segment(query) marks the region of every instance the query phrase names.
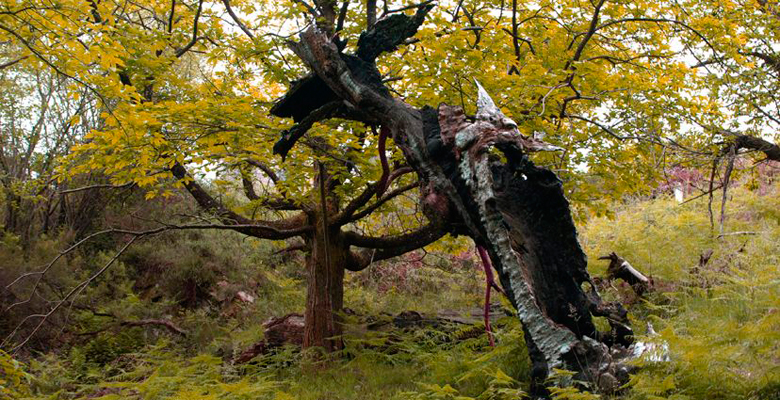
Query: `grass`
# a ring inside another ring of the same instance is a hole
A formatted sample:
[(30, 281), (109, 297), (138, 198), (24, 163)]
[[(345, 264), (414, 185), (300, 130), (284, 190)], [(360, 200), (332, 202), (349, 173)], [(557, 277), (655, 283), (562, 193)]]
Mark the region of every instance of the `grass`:
[[(272, 315), (301, 310), (304, 290), (296, 259), (283, 262), (265, 256), (274, 249), (259, 248), (238, 256), (233, 248), (247, 243), (232, 237), (189, 237), (186, 247), (205, 247), (217, 277), (243, 283), (251, 279), (263, 283), (252, 287), (259, 300), (228, 312), (224, 306), (212, 304), (185, 310), (174, 316), (193, 334), (186, 339), (174, 339), (140, 330), (126, 338), (135, 345), (98, 336), (66, 353), (43, 355), (22, 368), (10, 362), (6, 375), (14, 377), (16, 397), (43, 399), (101, 398), (106, 399), (290, 399), (313, 400), (348, 399), (513, 399), (522, 396), (530, 371), (519, 322), (506, 317), (494, 326), (499, 343), (494, 349), (487, 346), (485, 335), (463, 338), (462, 332), (439, 332), (428, 329), (404, 331), (372, 332), (355, 325), (347, 329), (346, 350), (333, 356), (314, 357), (290, 347), (259, 358), (247, 366), (231, 364), (232, 355), (260, 337), (259, 322)], [(732, 191), (725, 228), (727, 232), (750, 232), (719, 237), (710, 227), (705, 198), (681, 205), (663, 198), (615, 206), (613, 219), (593, 218), (580, 229), (581, 241), (590, 261), (591, 275), (604, 276), (607, 263), (596, 258), (614, 251), (655, 281), (655, 290), (645, 298), (628, 305), (637, 331), (644, 334), (647, 321), (652, 323), (660, 335), (639, 339), (667, 345), (670, 362), (641, 361), (624, 396), (630, 399), (780, 399), (780, 206), (780, 187), (776, 187), (763, 197), (742, 187)], [(462, 253), (462, 242), (457, 257), (435, 252), (424, 258), (414, 255), (373, 267), (366, 273), (348, 275), (344, 304), (360, 313), (375, 315), (410, 310), (432, 313), (451, 311), (466, 312), (481, 305), (482, 277), (470, 253)], [(633, 300), (627, 287), (617, 284), (604, 287), (603, 296), (610, 299)], [(703, 269), (693, 272), (701, 252), (713, 249), (713, 257)], [(575, 391), (562, 391), (557, 398), (585, 399), (599, 396)], [(184, 257), (185, 268), (197, 268), (197, 262)], [(111, 358), (98, 363), (89, 351)], [(128, 309), (126, 298), (110, 307)], [(275, 269), (259, 269), (265, 262), (274, 262)], [(229, 264), (233, 270), (222, 274), (222, 264)], [(135, 298), (138, 305), (150, 304), (147, 299)], [(153, 252), (153, 248), (138, 248), (142, 252)]]

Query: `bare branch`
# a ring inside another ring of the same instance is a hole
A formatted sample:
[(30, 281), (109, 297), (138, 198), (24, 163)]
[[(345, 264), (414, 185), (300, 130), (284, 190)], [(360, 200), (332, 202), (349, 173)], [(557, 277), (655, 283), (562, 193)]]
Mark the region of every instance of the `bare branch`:
[(25, 56), (0, 64), (0, 70), (10, 67), (30, 57), (28, 56)]
[(273, 254), (275, 255), (296, 251), (303, 251), (308, 249), (306, 248), (308, 248), (304, 242), (300, 242), (291, 245), (280, 250), (274, 252)]
[(79, 293), (107, 270), (134, 242), (142, 236), (134, 236), (131, 240), (126, 243), (103, 267), (86, 280), (73, 287), (67, 295), (58, 302), (45, 314), (36, 314), (28, 316), (21, 321), (3, 342), (2, 344), (6, 343), (15, 336), (16, 332), (29, 320), (33, 318), (40, 318), (40, 320), (31, 333), (20, 343), (12, 348), (11, 353), (15, 352), (26, 344), (40, 329), (47, 320), (52, 315), (66, 302), (70, 300), (78, 293)]
[(119, 324), (122, 326), (136, 327), (134, 326), (162, 326), (166, 328), (170, 331), (179, 335), (187, 337), (187, 332), (175, 325), (172, 321), (163, 319), (141, 319), (143, 320), (124, 321)]
[(258, 161), (251, 159), (247, 159), (246, 162), (251, 165), (254, 166), (262, 171), (275, 183), (277, 183), (279, 179), (277, 174), (267, 165)]
[(84, 191), (96, 189), (122, 189), (129, 188), (135, 186), (135, 182), (130, 182), (122, 185), (100, 184), (93, 185), (77, 188), (64, 190), (57, 192), (60, 194), (67, 194)]
[(283, 161), (288, 153), (298, 140), (316, 123), (332, 117), (335, 112), (341, 107), (342, 103), (338, 101), (332, 101), (316, 109), (306, 116), (298, 123), (294, 125), (289, 129), (282, 132), (282, 137), (273, 147), (273, 153), (281, 156)]
[(723, 185), (722, 200), (721, 204), (720, 227), (720, 234), (722, 235), (724, 232), (724, 227), (726, 206), (727, 198), (728, 187), (733, 169), (737, 151), (736, 146), (732, 146), (729, 151), (728, 160), (724, 174)]
[[(332, 226), (341, 226), (351, 221), (354, 221), (360, 218), (354, 217), (354, 213), (369, 202), (372, 196), (376, 194), (379, 187), (379, 183), (375, 184), (369, 184), (363, 192), (354, 198), (332, 219)], [(366, 214), (361, 213), (361, 218), (367, 215), (380, 205), (401, 193), (414, 187), (419, 186), (419, 182), (415, 182), (411, 187), (396, 193), (396, 190), (387, 193), (376, 202), (379, 204)], [(387, 179), (388, 186), (396, 179), (401, 176), (412, 171), (410, 167), (403, 167), (393, 171)]]
[(378, 208), (387, 202), (400, 195), (408, 191), (420, 186), (420, 181), (415, 181), (415, 182), (402, 186), (396, 189), (386, 193), (381, 197), (374, 203), (370, 205), (361, 211), (351, 216), (350, 221), (357, 221), (372, 213)]
[(364, 250), (350, 253), (350, 259), (346, 266), (349, 271), (360, 271), (368, 267), (372, 262), (384, 260), (404, 254), (432, 243), (445, 235), (447, 231), (442, 223), (431, 223), (413, 232), (401, 235), (379, 238), (363, 236), (354, 232), (345, 232), (345, 240), (351, 244), (360, 247), (364, 247)]
[(258, 221), (247, 218), (227, 209), (224, 205), (209, 194), (190, 176), (181, 164), (176, 163), (171, 170), (174, 176), (181, 181), (187, 190), (203, 210), (214, 212), (221, 222), (237, 231), (253, 237), (276, 240), (281, 240), (300, 235), (311, 230), (311, 226), (306, 223), (306, 214), (300, 213), (290, 218), (273, 221)]

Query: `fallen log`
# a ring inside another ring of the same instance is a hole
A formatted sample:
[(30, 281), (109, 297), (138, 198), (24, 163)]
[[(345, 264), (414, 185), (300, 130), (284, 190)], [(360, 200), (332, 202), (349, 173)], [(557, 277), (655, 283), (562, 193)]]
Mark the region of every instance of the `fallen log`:
[[(456, 340), (460, 340), (485, 334), (484, 329), (478, 324), (482, 321), (481, 310), (477, 309), (466, 315), (453, 312), (427, 315), (414, 311), (404, 311), (394, 315), (388, 314), (377, 316), (364, 316), (352, 315), (357, 318), (356, 325), (367, 331), (380, 332), (389, 332), (393, 330), (399, 330), (403, 331), (421, 329), (433, 329), (440, 332), (452, 333), (460, 329), (473, 325), (473, 329), (468, 329), (460, 333)], [(264, 324), (264, 338), (246, 349), (234, 359), (234, 363), (239, 364), (247, 363), (256, 357), (270, 352), (285, 345), (301, 346), (303, 341), (304, 319), (302, 315), (293, 313), (280, 317), (268, 319)], [(494, 320), (507, 315), (500, 312), (501, 306), (493, 303), (490, 308), (494, 311), (491, 315)]]

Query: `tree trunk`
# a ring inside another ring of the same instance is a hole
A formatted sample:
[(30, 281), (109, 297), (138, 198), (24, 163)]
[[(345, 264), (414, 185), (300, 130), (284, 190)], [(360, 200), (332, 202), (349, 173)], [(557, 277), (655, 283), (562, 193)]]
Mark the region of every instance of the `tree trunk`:
[(5, 204), (4, 227), (5, 231), (13, 233), (18, 233), (17, 230), (18, 212), (20, 204), (19, 203), (19, 197), (11, 192), (12, 189), (9, 187), (6, 195)]
[(312, 235), (306, 238), (307, 245), (311, 249), (306, 258), (307, 270), (307, 296), (304, 316), (305, 324), (303, 344), (303, 348), (320, 347), (329, 352), (342, 348), (342, 327), (337, 313), (343, 309), (343, 283), (345, 267), (347, 260), (349, 248), (345, 245), (343, 239), (338, 230), (331, 229), (326, 238), (321, 220), (314, 224), (316, 228)]

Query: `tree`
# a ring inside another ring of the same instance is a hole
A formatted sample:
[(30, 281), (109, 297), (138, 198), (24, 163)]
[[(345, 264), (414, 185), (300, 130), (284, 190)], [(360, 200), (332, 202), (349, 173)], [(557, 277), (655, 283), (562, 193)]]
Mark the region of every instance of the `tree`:
[[(440, 105), (437, 111), (429, 108), (416, 109), (391, 97), (381, 81), (375, 63), (379, 53), (394, 50), (415, 33), (406, 29), (430, 10), (428, 5), (420, 5), (414, 17), (381, 21), (361, 35), (354, 54), (344, 53), (330, 23), (322, 23), (301, 33), (300, 42), (291, 44), (292, 49), (313, 71), (290, 90), (285, 100), (302, 115), (316, 115), (322, 104), (306, 101), (314, 90), (323, 91), (322, 84), (328, 86), (323, 97), (342, 99), (350, 117), (358, 121), (381, 124), (392, 132), (395, 141), (428, 189), (423, 205), (455, 221), (453, 232), (469, 235), (479, 244), (487, 247), (522, 321), (535, 369), (536, 393), (542, 394), (541, 385), (552, 369), (563, 367), (577, 371), (580, 378), (591, 381), (605, 391), (614, 391), (627, 376), (626, 369), (613, 362), (609, 346), (630, 344), (632, 334), (625, 311), (619, 304), (601, 301), (586, 270), (584, 256), (579, 248), (567, 201), (554, 174), (527, 161), (526, 152), (550, 147), (519, 135), (516, 123), (505, 116), (479, 85), (479, 98), (475, 120), (468, 119), (461, 109)], [(600, 14), (605, 2), (596, 3), (587, 31), (575, 35), (568, 48), (576, 48), (563, 67), (565, 78), (540, 99), (543, 105), (550, 93), (560, 87), (569, 87), (576, 94), (562, 100), (553, 121), (573, 118), (566, 111), (571, 101), (583, 99), (601, 102), (599, 97), (583, 97), (573, 82), (579, 62), (590, 39), (599, 31), (608, 27), (633, 22), (667, 23), (699, 38), (714, 51), (708, 40), (697, 29), (678, 19), (659, 17), (629, 17), (601, 23)], [(651, 144), (695, 152), (671, 138), (654, 132), (642, 137)], [(674, 117), (656, 115), (656, 110), (639, 108), (631, 117), (648, 113), (661, 130), (667, 123), (673, 130), (680, 125)], [(605, 316), (610, 321), (611, 332), (605, 334), (597, 331), (591, 320), (591, 316)], [(576, 120), (587, 122), (623, 141), (629, 139), (615, 134), (610, 128), (583, 116), (576, 116)], [(694, 107), (675, 92), (654, 88), (675, 100), (674, 106)], [(319, 16), (326, 17), (328, 4), (318, 2)], [(503, 159), (489, 157), (491, 146), (503, 153)], [(481, 35), (476, 33), (475, 44), (481, 40)], [(647, 144), (640, 139), (637, 148)], [(692, 76), (681, 68), (684, 77)], [(673, 54), (660, 57), (672, 59)]]
[[(83, 87), (71, 87), (67, 79), (47, 69), (40, 69), (34, 59), (22, 56), (0, 66), (0, 102), (2, 102), (0, 124), (0, 192), (3, 198), (2, 228), (6, 232), (20, 237), (25, 245), (40, 232), (34, 228), (39, 227), (42, 233), (50, 233), (63, 226), (68, 226), (78, 236), (91, 229), (90, 223), (96, 213), (90, 211), (90, 207), (99, 208), (95, 193), (86, 193), (79, 197), (60, 198), (59, 192), (67, 190), (66, 186), (58, 184), (53, 178), (61, 156), (65, 155), (77, 139), (96, 125), (98, 114), (94, 112), (95, 98)], [(3, 53), (17, 55), (19, 49), (13, 45), (3, 45)]]
[[(377, 140), (358, 126), (382, 126), (422, 182), (422, 205), (428, 216), (447, 215), (453, 226), (427, 225), (427, 239), (447, 231), (470, 236), (487, 250), (527, 329), (538, 384), (556, 365), (572, 368), (594, 381), (596, 374), (570, 359), (577, 352), (603, 361), (609, 352), (600, 344), (628, 343), (623, 311), (600, 301), (594, 291), (581, 286), (589, 281), (563, 189), (550, 169), (566, 180), (565, 192), (573, 201), (598, 209), (600, 199), (650, 191), (662, 167), (670, 163), (702, 164), (717, 151), (720, 128), (736, 122), (746, 108), (761, 116), (750, 134), (773, 120), (774, 91), (764, 89), (758, 101), (745, 94), (761, 83), (748, 79), (756, 74), (744, 51), (772, 57), (774, 38), (763, 35), (776, 29), (775, 8), (769, 3), (649, 2), (622, 3), (603, 0), (594, 3), (466, 1), (433, 9), (428, 5), (390, 7), (373, 23), (375, 2), (367, 1), (370, 12), (346, 1), (340, 9), (334, 1), (294, 2), (294, 7), (266, 2), (230, 4), (148, 2), (143, 8), (133, 4), (68, 2), (67, 14), (44, 3), (28, 9), (9, 4), (5, 8), (14, 25), (0, 25), (5, 37), (28, 50), (19, 56), (32, 58), (96, 93), (103, 101), (106, 128), (92, 134), (73, 156), (72, 174), (99, 169), (112, 177), (114, 184), (135, 183), (149, 190), (149, 195), (165, 194), (173, 177), (223, 222), (244, 233), (277, 239), (303, 235), (316, 257), (325, 257), (325, 281), (329, 281), (330, 260), (372, 260), (368, 252), (336, 251), (334, 246), (384, 247), (388, 254), (405, 250), (398, 240), (379, 241), (353, 233), (340, 233), (347, 214), (364, 216), (349, 205), (356, 199), (368, 199), (385, 185), (373, 185), (347, 202), (339, 201), (382, 179), (378, 164), (368, 159)], [(238, 208), (221, 202), (193, 180), (185, 168), (198, 164), (221, 171), (242, 170), (249, 164), (285, 175), (260, 197)], [(535, 165), (526, 158), (540, 136), (564, 151), (534, 156)], [(471, 77), (486, 85), (475, 117), (470, 117)], [(610, 315), (613, 333), (602, 336), (593, 329), (591, 315)], [(305, 69), (286, 48), (288, 32), (303, 32), (293, 51), (313, 73), (304, 76)], [(287, 77), (300, 77), (280, 103), (269, 107)], [(491, 133), (473, 143), (438, 138), (473, 132)], [(287, 131), (275, 148), (287, 157), (283, 164), (272, 153), (276, 130)], [(259, 13), (268, 15), (261, 30), (244, 21)], [(536, 307), (528, 293), (570, 293), (572, 297), (545, 295)], [(292, 128), (267, 115), (268, 111), (296, 120)], [(423, 108), (439, 103), (460, 104), (463, 110), (450, 107)], [(320, 295), (321, 304), (338, 304), (338, 300)], [(471, 164), (463, 164), (463, 154), (472, 154)], [(268, 210), (284, 199), (282, 210)], [(316, 18), (316, 29), (308, 26), (309, 17)], [(491, 146), (502, 152), (491, 159)], [(698, 72), (713, 65), (724, 69)], [(280, 214), (280, 220), (259, 219)], [(719, 96), (705, 96), (715, 88)], [(691, 67), (688, 57), (700, 60)], [(517, 119), (504, 123), (504, 115)]]
[[(171, 185), (184, 187), (204, 210), (213, 214), (220, 223), (247, 235), (270, 240), (301, 239), (294, 247), (305, 251), (308, 283), (304, 345), (339, 349), (341, 328), (336, 315), (342, 307), (344, 270), (360, 271), (372, 262), (383, 260), (429, 244), (444, 235), (443, 222), (425, 223), (421, 216), (405, 215), (384, 221), (368, 218), (376, 211), (399, 209), (391, 203), (419, 186), (410, 169), (397, 159), (391, 172), (384, 151), (376, 161), (371, 149), (380, 138), (359, 125), (333, 124), (312, 129), (312, 121), (302, 121), (287, 130), (286, 135), (306, 134), (303, 142), (309, 147), (290, 156), (285, 164), (271, 153), (271, 141), (282, 126), (254, 108), (255, 100), (272, 97), (253, 94), (254, 77), (248, 76), (249, 68), (241, 65), (221, 72), (225, 46), (245, 46), (230, 55), (239, 58), (258, 51), (256, 35), (239, 20), (228, 1), (217, 10), (208, 9), (202, 1), (193, 7), (175, 3), (115, 9), (99, 4), (73, 4), (72, 13), (56, 16), (57, 27), (49, 23), (51, 6), (10, 11), (17, 25), (3, 30), (27, 48), (26, 59), (45, 64), (55, 72), (92, 92), (102, 101), (101, 128), (87, 134), (84, 142), (75, 149), (62, 176), (66, 178), (97, 171), (110, 177), (113, 187), (136, 185), (147, 190), (147, 197), (170, 194)], [(200, 163), (218, 166), (218, 174), (230, 178), (217, 184), (219, 192), (230, 193), (235, 176), (239, 178), (248, 203), (228, 206), (189, 174), (188, 165)], [(230, 35), (218, 12), (225, 13), (238, 25), (246, 43)], [(47, 25), (52, 33), (72, 41), (50, 43), (45, 35), (39, 36), (38, 24)], [(198, 54), (199, 44), (207, 39), (215, 46), (215, 53), (205, 56)], [(339, 131), (361, 132), (350, 143), (337, 143)], [(278, 67), (266, 71), (270, 80), (283, 69)], [(267, 135), (257, 135), (257, 129), (273, 132)], [(273, 12), (288, 12), (266, 4)], [(177, 24), (179, 18), (190, 23)], [(69, 58), (75, 50), (77, 58)]]

